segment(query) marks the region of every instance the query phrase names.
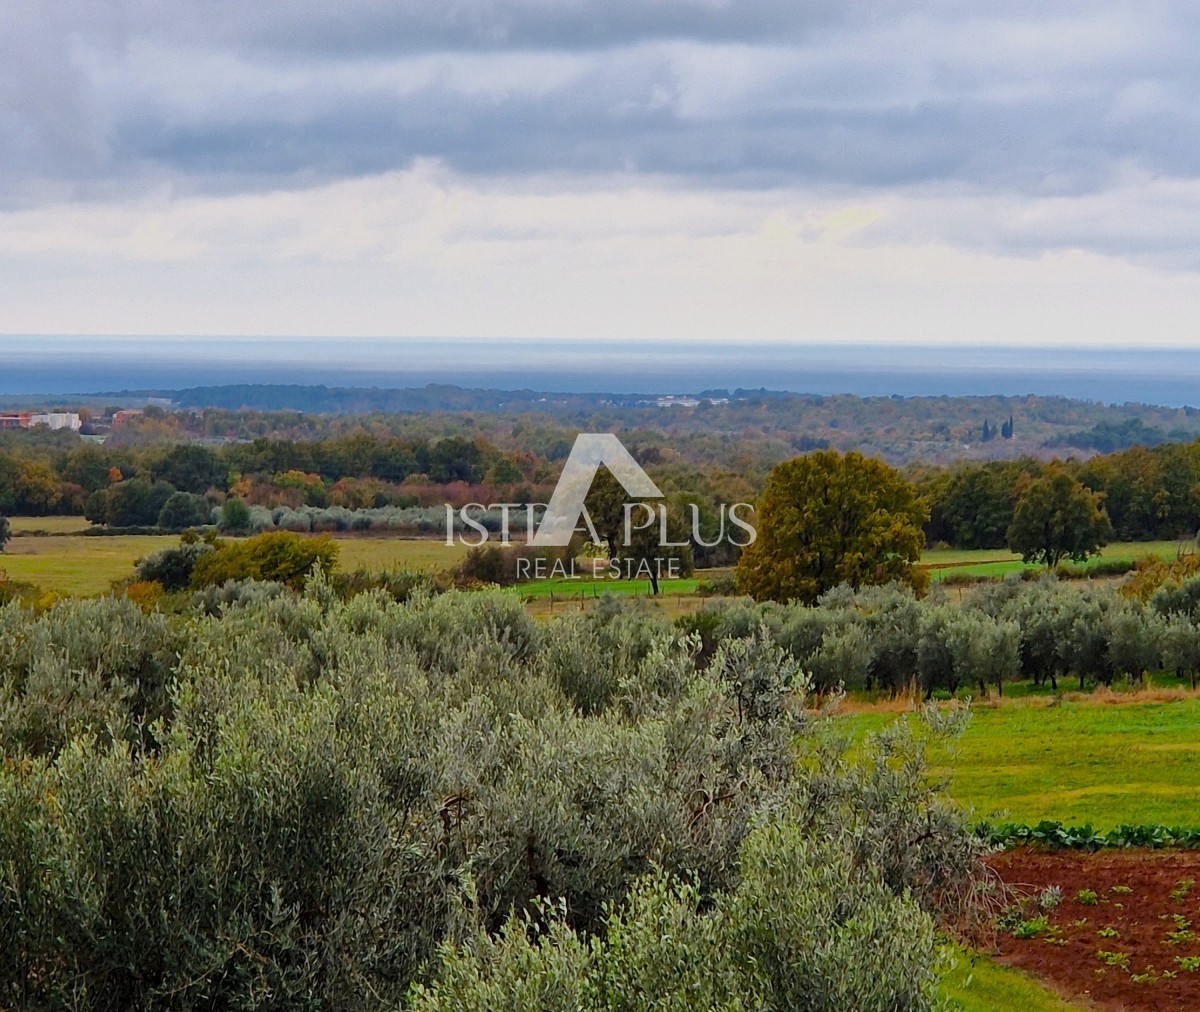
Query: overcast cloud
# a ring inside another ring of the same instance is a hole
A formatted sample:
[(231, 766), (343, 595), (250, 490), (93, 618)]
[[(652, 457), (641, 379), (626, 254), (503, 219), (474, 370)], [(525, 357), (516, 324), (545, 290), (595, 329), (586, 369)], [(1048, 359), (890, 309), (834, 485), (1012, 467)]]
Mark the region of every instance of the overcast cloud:
[[(1200, 18), (1187, 3), (840, 3), (787, 0), (274, 0), (180, 3), (65, 1), (0, 7), (0, 301), (8, 310), (0, 331), (437, 333), (554, 335), (966, 339), (976, 332), (1036, 340), (1120, 339), (1139, 319), (1161, 343), (1193, 340), (1184, 325), (1200, 305)], [(1129, 301), (1080, 295), (1113, 284)], [(323, 309), (312, 306), (312, 285), (327, 293)]]

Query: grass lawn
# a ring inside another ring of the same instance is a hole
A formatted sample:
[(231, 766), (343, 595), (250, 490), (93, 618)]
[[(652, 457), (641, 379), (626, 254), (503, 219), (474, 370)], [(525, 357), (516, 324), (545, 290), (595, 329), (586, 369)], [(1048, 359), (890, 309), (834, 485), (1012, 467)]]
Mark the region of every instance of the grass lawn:
[[(1028, 566), (1007, 549), (985, 550), (950, 550), (926, 551), (922, 557), (922, 564), (931, 567), (931, 577), (934, 581), (945, 579), (949, 574), (989, 577), (1001, 577), (1007, 573), (1035, 567)], [(1176, 558), (1180, 547), (1177, 541), (1155, 541), (1151, 542), (1124, 542), (1108, 545), (1102, 551), (1098, 559), (1108, 560), (1131, 561), (1150, 555), (1163, 559), (1172, 560)], [(1085, 566), (1094, 565), (1097, 559), (1093, 558)]]
[(1029, 975), (1019, 970), (1002, 966), (982, 955), (973, 955), (958, 948), (956, 952), (957, 963), (953, 970), (942, 978), (939, 988), (939, 995), (953, 1003), (951, 1007), (967, 1012), (1008, 1012), (1015, 1009), (1023, 1009), (1032, 1012), (1066, 1012), (1085, 1007), (1067, 1002)]
[(92, 525), (84, 517), (70, 516), (50, 516), (46, 517), (16, 517), (10, 518), (10, 525), (12, 533), (17, 536), (36, 532), (44, 532), (48, 534), (73, 534), (89, 529)]
[[(1035, 823), (1044, 818), (1072, 824), (1090, 823), (1104, 830), (1122, 823), (1200, 825), (1195, 800), (1200, 791), (1200, 698), (1163, 702), (1108, 703), (1098, 696), (1096, 701), (1064, 702), (1054, 707), (1032, 702), (975, 708), (969, 727), (948, 754), (937, 756), (938, 773), (949, 777), (950, 793), (984, 820)], [(852, 723), (856, 731), (877, 730), (896, 715), (869, 711), (838, 718)]]
[[(597, 599), (607, 594), (622, 596), (650, 596), (651, 589), (650, 580), (602, 579), (581, 579), (549, 579), (520, 584), (517, 589), (523, 599), (528, 600), (549, 597), (577, 600), (581, 598)], [(664, 596), (673, 595), (695, 595), (699, 581), (695, 578), (660, 580), (660, 594)]]
[[(0, 570), (12, 579), (30, 583), (57, 594), (86, 596), (105, 593), (113, 581), (129, 576), (137, 559), (180, 543), (177, 536), (128, 536), (94, 537), (55, 534), (47, 537), (17, 537), (10, 540), (5, 553), (0, 556)], [(439, 541), (420, 539), (336, 537), (340, 550), (340, 565), (343, 570), (366, 569), (370, 571), (449, 568), (459, 560), (466, 549), (459, 545), (450, 547)]]

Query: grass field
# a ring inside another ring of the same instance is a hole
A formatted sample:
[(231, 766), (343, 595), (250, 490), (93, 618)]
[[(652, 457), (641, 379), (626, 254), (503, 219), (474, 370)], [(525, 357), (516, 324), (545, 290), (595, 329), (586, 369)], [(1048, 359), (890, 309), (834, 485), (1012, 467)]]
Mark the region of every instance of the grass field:
[[(0, 569), (11, 577), (59, 594), (91, 595), (106, 592), (112, 581), (127, 576), (138, 558), (178, 542), (173, 536), (76, 537), (91, 525), (79, 517), (11, 518), (14, 537), (0, 563)], [(440, 540), (336, 536), (341, 550), (341, 569), (348, 571), (362, 568), (371, 571), (414, 569), (430, 570), (451, 568), (467, 550), (461, 545), (447, 546)], [(940, 550), (927, 552), (923, 558), (934, 580), (945, 579), (950, 573), (993, 578), (1027, 567), (1005, 550)], [(616, 580), (597, 585), (585, 580), (547, 580), (521, 587), (522, 597), (536, 606), (542, 598), (576, 599), (606, 592), (623, 596), (648, 595), (650, 586), (646, 580)], [(1179, 553), (1176, 541), (1110, 544), (1101, 554), (1104, 559), (1132, 560), (1147, 555), (1170, 559)], [(663, 596), (693, 598), (698, 587), (695, 578), (662, 582)], [(30, 537), (31, 532), (42, 532), (50, 536)]]
[(374, 572), (405, 570), (430, 570), (447, 569), (458, 563), (467, 550), (461, 543), (449, 547), (442, 541), (430, 539), (370, 538), (334, 536), (340, 548), (339, 565), (344, 572), (362, 569)]
[[(0, 570), (12, 579), (30, 583), (57, 594), (86, 596), (105, 593), (113, 581), (129, 576), (137, 559), (180, 542), (177, 536), (128, 536), (94, 537), (55, 534), (47, 537), (16, 537), (11, 539), (4, 554), (0, 556)], [(371, 571), (415, 569), (425, 570), (447, 568), (455, 564), (467, 550), (460, 545), (450, 546), (435, 540), (345, 537), (336, 539), (340, 548), (340, 565), (343, 570), (365, 569)], [(48, 518), (54, 520), (73, 518)]]
[[(649, 580), (630, 580), (620, 579), (602, 580), (580, 579), (547, 579), (520, 585), (517, 589), (523, 599), (532, 600), (553, 596), (565, 600), (578, 600), (582, 598), (598, 598), (607, 594), (619, 596), (649, 596), (651, 589)], [(660, 594), (665, 595), (695, 595), (699, 581), (695, 578), (660, 580)]]
[(953, 970), (943, 977), (939, 987), (939, 996), (953, 1003), (952, 1007), (963, 1012), (1008, 1012), (1015, 1009), (1023, 1009), (1032, 1012), (1067, 1012), (1084, 1007), (1066, 1002), (1035, 979), (1018, 970), (999, 965), (983, 955), (973, 954), (960, 949), (955, 952), (957, 962)]
[[(935, 758), (935, 774), (948, 779), (950, 793), (980, 818), (1031, 824), (1047, 818), (1075, 825), (1090, 823), (1102, 831), (1123, 823), (1200, 826), (1195, 799), (1200, 790), (1200, 697), (1154, 702), (1121, 702), (1116, 696), (1098, 695), (1082, 701), (1065, 701), (1052, 706), (1043, 700), (1027, 699), (976, 708), (965, 734)], [(960, 951), (956, 967), (942, 979), (940, 995), (965, 1012), (1002, 1012), (1017, 1008), (1048, 1012), (1087, 1007), (1066, 1002), (1041, 983), (1022, 972)], [(896, 719), (896, 714), (875, 711), (835, 718), (852, 724), (855, 734), (876, 730)]]
[[(935, 581), (946, 579), (949, 575), (998, 578), (1008, 573), (1036, 567), (1023, 563), (1020, 558), (1005, 549), (987, 550), (951, 550), (933, 550), (923, 554), (922, 563), (931, 567), (931, 578)], [(1131, 562), (1146, 556), (1172, 560), (1176, 558), (1181, 546), (1177, 541), (1156, 541), (1152, 542), (1119, 542), (1105, 547), (1099, 556), (1088, 561), (1083, 568), (1089, 568), (1101, 560)]]
[[(938, 756), (939, 774), (949, 777), (950, 793), (982, 819), (1034, 823), (1045, 818), (1108, 829), (1122, 823), (1200, 825), (1195, 799), (1200, 792), (1200, 698), (1193, 697), (1167, 702), (1105, 702), (1112, 697), (1102, 695), (1080, 702), (1064, 702), (1053, 706), (1031, 701), (975, 708), (969, 727), (950, 753)], [(895, 714), (868, 712), (837, 718), (851, 723), (856, 733), (879, 728), (895, 719)]]
[[(48, 536), (12, 538), (0, 562), (0, 569), (13, 579), (32, 583), (43, 589), (64, 595), (92, 595), (106, 592), (113, 581), (129, 576), (137, 559), (179, 543), (178, 537), (145, 535), (90, 537), (56, 532)], [(339, 549), (339, 564), (342, 571), (427, 570), (447, 569), (455, 565), (468, 550), (462, 545), (447, 546), (441, 540), (335, 536)], [(530, 600), (597, 598), (607, 593), (622, 596), (649, 595), (649, 580), (540, 580), (520, 587), (522, 597)], [(698, 579), (663, 580), (660, 585), (665, 595), (695, 595)], [(37, 518), (17, 521), (21, 529), (45, 529), (33, 525), (75, 518)]]
[(38, 532), (43, 532), (49, 534), (73, 534), (89, 529), (92, 525), (84, 517), (70, 516), (51, 516), (47, 517), (18, 517), (10, 519), (11, 530), (14, 535), (22, 535)]
[(43, 590), (63, 595), (89, 596), (106, 592), (113, 581), (130, 575), (135, 560), (165, 547), (179, 544), (178, 536), (132, 536), (92, 537), (55, 535), (47, 537), (18, 537), (10, 540), (4, 554), (0, 556), (0, 569), (11, 579), (34, 584)]

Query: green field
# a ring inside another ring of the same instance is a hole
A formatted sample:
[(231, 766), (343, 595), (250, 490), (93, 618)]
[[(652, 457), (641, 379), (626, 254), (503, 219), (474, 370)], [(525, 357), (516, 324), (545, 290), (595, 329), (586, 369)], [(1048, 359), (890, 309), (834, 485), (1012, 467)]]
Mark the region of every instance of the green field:
[(89, 529), (92, 525), (85, 518), (76, 516), (49, 516), (47, 517), (20, 517), (10, 518), (11, 531), (15, 535), (22, 535), (34, 533), (59, 534), (73, 534)]
[(179, 538), (171, 536), (129, 536), (95, 537), (55, 535), (47, 537), (18, 537), (10, 540), (4, 554), (0, 556), (0, 569), (11, 579), (33, 584), (44, 590), (63, 595), (89, 596), (106, 592), (113, 581), (130, 575), (135, 560), (165, 547), (179, 544)]
[[(649, 580), (601, 579), (547, 579), (520, 585), (517, 589), (523, 599), (530, 600), (552, 597), (567, 600), (577, 600), (581, 598), (597, 599), (607, 594), (622, 596), (651, 595), (651, 586)], [(695, 595), (699, 581), (695, 578), (660, 580), (660, 593), (664, 595)]]
[(448, 546), (442, 541), (431, 539), (411, 539), (368, 537), (350, 537), (333, 535), (340, 549), (339, 564), (341, 571), (367, 570), (372, 572), (410, 570), (437, 570), (450, 568), (459, 562), (468, 549), (460, 544)]
[(1015, 1009), (1024, 1009), (1036, 1012), (1066, 1012), (1083, 1007), (1066, 1002), (1030, 976), (1018, 970), (999, 965), (983, 955), (971, 953), (955, 948), (956, 966), (943, 977), (939, 986), (939, 996), (953, 1003), (951, 1007), (966, 1012), (1008, 1012)]
[[(1031, 824), (1048, 819), (1105, 830), (1123, 823), (1200, 826), (1200, 812), (1194, 804), (1200, 789), (1200, 700), (1194, 697), (1165, 702), (1108, 702), (1096, 699), (1052, 705), (1033, 700), (976, 708), (962, 737), (935, 755), (935, 775), (947, 778), (950, 793), (980, 819)], [(1053, 1012), (1075, 1008), (1026, 974), (959, 951), (957, 966), (943, 978), (940, 994), (965, 1012), (996, 1012), (1016, 1008)], [(877, 730), (897, 719), (895, 713), (867, 712), (836, 718), (852, 725), (854, 734)]]
[[(975, 708), (967, 730), (948, 753), (937, 755), (938, 773), (949, 777), (950, 793), (982, 819), (1031, 823), (1050, 818), (1071, 824), (1092, 823), (1097, 829), (1108, 829), (1122, 823), (1200, 825), (1195, 800), (1200, 790), (1200, 699), (1190, 698), (1167, 702), (1130, 702), (1114, 704), (1099, 701), (1065, 702), (1052, 706), (1034, 702)], [(868, 712), (837, 718), (851, 723), (856, 733), (875, 730), (896, 719), (894, 714)]]
[[(964, 576), (987, 578), (999, 578), (1009, 573), (1038, 567), (1023, 563), (1020, 558), (1005, 549), (985, 550), (949, 550), (927, 551), (922, 558), (922, 563), (931, 567), (931, 578), (937, 582), (953, 575), (957, 578)], [(1148, 556), (1169, 560), (1175, 559), (1180, 551), (1180, 543), (1175, 541), (1155, 541), (1151, 542), (1121, 542), (1106, 546), (1099, 555), (1084, 564), (1084, 568), (1091, 568), (1100, 560), (1130, 562)]]
[[(127, 577), (137, 559), (178, 541), (175, 536), (74, 537), (91, 525), (79, 517), (11, 518), (14, 537), (0, 563), (0, 569), (13, 579), (32, 583), (45, 590), (65, 595), (91, 595), (105, 592), (113, 581)], [(371, 571), (414, 569), (427, 570), (448, 569), (458, 562), (467, 549), (463, 545), (446, 546), (441, 540), (343, 536), (334, 535), (341, 549), (341, 568), (347, 572), (362, 568)], [(934, 581), (956, 574), (993, 578), (1028, 567), (1005, 550), (938, 550), (925, 553), (922, 562), (930, 567)], [(522, 597), (535, 603), (543, 598), (578, 599), (608, 593), (625, 596), (650, 594), (647, 580), (614, 580), (597, 583), (581, 580), (547, 580), (521, 587)], [(1171, 560), (1179, 553), (1178, 542), (1119, 543), (1108, 546), (1100, 556), (1105, 559), (1133, 560), (1149, 554)], [(694, 595), (698, 586), (696, 578), (662, 581), (664, 595)], [(47, 536), (27, 536), (34, 532), (44, 532)]]
[[(0, 570), (14, 580), (31, 583), (44, 590), (63, 595), (88, 596), (105, 593), (114, 581), (130, 576), (137, 559), (180, 542), (177, 536), (118, 536), (98, 537), (55, 534), (47, 537), (13, 537), (0, 559)], [(448, 568), (456, 563), (467, 550), (460, 545), (448, 546), (437, 540), (416, 539), (344, 537), (336, 539), (340, 548), (340, 565), (343, 570), (365, 569), (371, 571), (416, 569), (425, 570)]]

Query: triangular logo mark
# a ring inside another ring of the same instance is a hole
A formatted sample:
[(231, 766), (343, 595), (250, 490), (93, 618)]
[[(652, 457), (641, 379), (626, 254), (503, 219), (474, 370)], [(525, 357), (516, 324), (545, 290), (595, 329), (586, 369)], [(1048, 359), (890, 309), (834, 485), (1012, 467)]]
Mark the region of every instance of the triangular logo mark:
[(578, 435), (537, 531), (529, 543), (535, 547), (566, 547), (574, 533), (584, 508), (585, 499), (597, 471), (602, 464), (607, 468), (632, 498), (662, 498), (662, 493), (614, 434), (585, 433)]

